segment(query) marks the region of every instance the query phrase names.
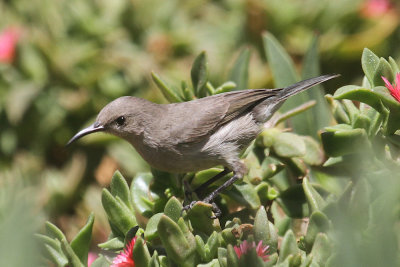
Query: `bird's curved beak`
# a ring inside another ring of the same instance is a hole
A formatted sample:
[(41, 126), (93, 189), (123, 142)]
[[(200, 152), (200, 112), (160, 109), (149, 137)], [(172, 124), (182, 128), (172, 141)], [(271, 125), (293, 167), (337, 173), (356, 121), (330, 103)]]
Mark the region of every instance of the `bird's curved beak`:
[(104, 126), (97, 123), (93, 123), (93, 124), (84, 129), (80, 131), (71, 138), (66, 145), (68, 146), (69, 145), (78, 139), (84, 136), (95, 132), (104, 131), (105, 127)]

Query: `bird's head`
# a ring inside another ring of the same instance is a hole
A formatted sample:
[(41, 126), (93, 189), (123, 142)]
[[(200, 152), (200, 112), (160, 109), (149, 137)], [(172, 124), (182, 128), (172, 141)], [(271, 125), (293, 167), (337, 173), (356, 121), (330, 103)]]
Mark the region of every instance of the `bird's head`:
[(142, 109), (144, 102), (151, 103), (139, 98), (125, 96), (114, 100), (105, 106), (99, 113), (94, 123), (80, 131), (69, 140), (68, 145), (86, 135), (97, 132), (105, 132), (125, 139), (129, 139), (129, 136), (141, 134), (141, 126), (138, 114)]

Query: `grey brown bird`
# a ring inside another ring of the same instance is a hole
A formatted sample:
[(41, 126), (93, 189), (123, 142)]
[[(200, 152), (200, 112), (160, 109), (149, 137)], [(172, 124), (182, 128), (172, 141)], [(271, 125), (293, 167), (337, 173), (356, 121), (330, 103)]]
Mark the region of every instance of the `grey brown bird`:
[(232, 171), (234, 175), (222, 185), (201, 201), (212, 203), (214, 198), (224, 189), (246, 174), (246, 167), (240, 160), (239, 153), (250, 144), (260, 132), (263, 125), (283, 103), (287, 98), (311, 87), (336, 77), (339, 75), (325, 75), (319, 77), (308, 79), (284, 88), (274, 89), (252, 89), (229, 92), (181, 103), (163, 104), (156, 104), (140, 98), (128, 96), (121, 97), (111, 102), (102, 109), (93, 124), (77, 133), (68, 143), (69, 144), (86, 135), (96, 132), (103, 132), (115, 135), (128, 141), (151, 166), (157, 169), (174, 173), (181, 173), (197, 171), (220, 165), (225, 166), (225, 171), (210, 180), (206, 185)]

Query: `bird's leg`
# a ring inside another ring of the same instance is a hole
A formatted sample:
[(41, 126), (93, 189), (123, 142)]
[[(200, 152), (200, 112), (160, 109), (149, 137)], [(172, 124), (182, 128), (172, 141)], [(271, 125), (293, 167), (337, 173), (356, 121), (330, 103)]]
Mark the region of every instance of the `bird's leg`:
[(199, 186), (199, 187), (194, 190), (194, 192), (198, 195), (205, 189), (210, 185), (216, 181), (220, 179), (230, 172), (231, 172), (228, 168), (224, 168), (224, 170), (211, 178), (207, 181)]
[(209, 203), (211, 203), (213, 199), (219, 195), (219, 193), (220, 193), (231, 185), (239, 179), (243, 177), (243, 175), (238, 174), (240, 173), (235, 173), (232, 177), (219, 187), (202, 200), (202, 202)]
[[(220, 210), (213, 201), (218, 195), (220, 193), (239, 179), (243, 178), (244, 175), (246, 171), (246, 168), (244, 164), (240, 162), (238, 162), (234, 172), (234, 176), (233, 176), (223, 184), (203, 199), (201, 202), (213, 204), (213, 210), (215, 214), (215, 216), (220, 215)], [(182, 211), (186, 211), (191, 209), (196, 203), (198, 201), (192, 201), (190, 204), (183, 207)]]

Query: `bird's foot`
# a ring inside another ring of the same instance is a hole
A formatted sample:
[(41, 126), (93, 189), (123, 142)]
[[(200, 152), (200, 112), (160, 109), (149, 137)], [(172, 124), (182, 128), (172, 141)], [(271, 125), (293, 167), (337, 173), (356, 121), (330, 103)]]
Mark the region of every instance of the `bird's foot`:
[[(222, 213), (218, 206), (213, 202), (212, 204), (211, 202), (212, 208), (212, 212), (213, 210), (214, 215), (210, 216), (211, 219), (215, 219), (219, 217)], [(192, 201), (191, 203), (183, 207), (181, 212), (183, 213), (184, 211), (188, 212), (190, 210), (195, 206), (197, 202), (200, 202), (209, 203), (205, 201)]]

